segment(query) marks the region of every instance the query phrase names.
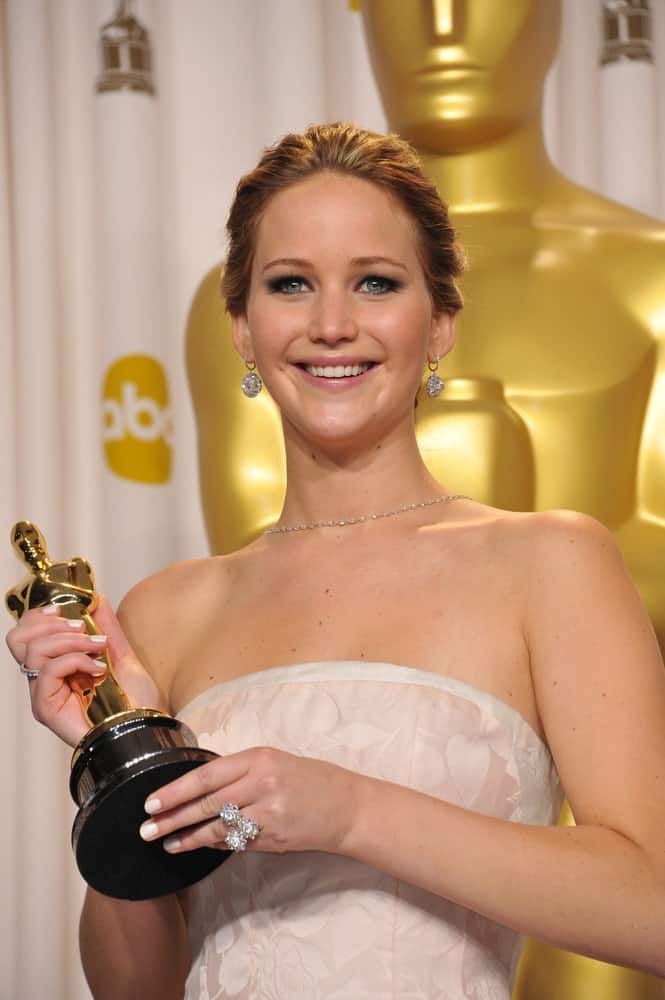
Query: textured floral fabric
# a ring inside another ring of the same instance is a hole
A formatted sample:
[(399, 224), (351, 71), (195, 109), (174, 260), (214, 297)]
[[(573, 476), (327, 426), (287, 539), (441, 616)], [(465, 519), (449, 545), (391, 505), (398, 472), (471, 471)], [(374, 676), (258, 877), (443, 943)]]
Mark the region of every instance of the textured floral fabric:
[[(185, 1000), (389, 1000), (508, 1000), (521, 940), (515, 933), (464, 908), (349, 859), (319, 852), (284, 854), (238, 853), (190, 891), (189, 935), (193, 961)], [(201, 745), (223, 754), (262, 744), (340, 764), (346, 768), (407, 786), (478, 812), (517, 822), (546, 825), (555, 822), (561, 802), (560, 784), (548, 750), (526, 721), (509, 705), (465, 683), (433, 673), (390, 664), (343, 661), (272, 668), (213, 687), (185, 706), (179, 715), (197, 734)]]

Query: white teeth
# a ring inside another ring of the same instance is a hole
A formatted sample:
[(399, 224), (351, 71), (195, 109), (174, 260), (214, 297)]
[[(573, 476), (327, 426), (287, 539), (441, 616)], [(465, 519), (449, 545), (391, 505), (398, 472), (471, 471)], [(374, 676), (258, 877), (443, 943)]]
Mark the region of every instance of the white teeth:
[(368, 370), (371, 365), (368, 363), (349, 365), (323, 366), (305, 365), (307, 372), (317, 377), (330, 378), (339, 378), (359, 375)]

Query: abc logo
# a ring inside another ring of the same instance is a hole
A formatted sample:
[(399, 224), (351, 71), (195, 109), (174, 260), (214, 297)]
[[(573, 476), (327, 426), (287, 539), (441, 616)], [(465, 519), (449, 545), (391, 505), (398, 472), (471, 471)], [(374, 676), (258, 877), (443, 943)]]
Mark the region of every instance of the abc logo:
[(172, 455), (168, 384), (163, 367), (156, 359), (146, 355), (135, 354), (120, 358), (110, 366), (104, 379), (102, 394), (103, 437), (105, 458), (111, 470), (121, 477), (144, 483), (164, 483), (170, 479)]

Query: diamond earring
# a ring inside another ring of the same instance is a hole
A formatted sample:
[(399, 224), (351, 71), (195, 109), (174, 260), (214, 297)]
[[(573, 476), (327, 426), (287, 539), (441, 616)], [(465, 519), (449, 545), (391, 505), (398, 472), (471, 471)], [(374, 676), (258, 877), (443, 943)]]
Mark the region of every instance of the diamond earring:
[(437, 373), (439, 365), (439, 358), (434, 361), (428, 360), (427, 366), (430, 374), (426, 381), (426, 389), (427, 393), (430, 398), (437, 398), (442, 392), (445, 387), (445, 383)]
[(254, 398), (261, 392), (263, 385), (261, 378), (256, 370), (256, 365), (254, 361), (245, 361), (247, 372), (241, 382), (241, 391), (249, 398)]

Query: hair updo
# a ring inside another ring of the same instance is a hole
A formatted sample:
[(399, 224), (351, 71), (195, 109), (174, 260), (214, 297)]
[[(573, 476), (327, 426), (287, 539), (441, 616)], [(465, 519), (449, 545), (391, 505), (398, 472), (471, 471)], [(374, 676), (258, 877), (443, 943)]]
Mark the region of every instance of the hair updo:
[(377, 185), (396, 198), (413, 222), (418, 236), (419, 257), (435, 312), (457, 312), (464, 303), (455, 281), (464, 271), (465, 260), (450, 222), (447, 209), (434, 184), (424, 173), (416, 153), (408, 143), (394, 135), (384, 135), (367, 131), (350, 124), (337, 123), (311, 126), (302, 134), (289, 134), (265, 151), (255, 169), (240, 179), (227, 222), (228, 252), (222, 283), (222, 293), (229, 313), (234, 316), (245, 313), (258, 226), (270, 199), (280, 191), (317, 173), (332, 172), (359, 178)]

